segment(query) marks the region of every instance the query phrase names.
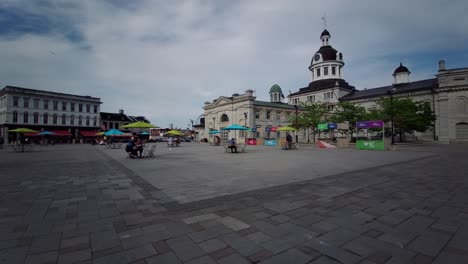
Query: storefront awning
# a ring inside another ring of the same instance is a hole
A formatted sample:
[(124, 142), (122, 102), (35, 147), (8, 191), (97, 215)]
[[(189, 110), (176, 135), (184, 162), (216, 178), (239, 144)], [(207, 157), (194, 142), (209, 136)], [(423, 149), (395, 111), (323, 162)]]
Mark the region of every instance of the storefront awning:
[(97, 132), (95, 131), (79, 131), (79, 133), (81, 136), (88, 137), (95, 137)]

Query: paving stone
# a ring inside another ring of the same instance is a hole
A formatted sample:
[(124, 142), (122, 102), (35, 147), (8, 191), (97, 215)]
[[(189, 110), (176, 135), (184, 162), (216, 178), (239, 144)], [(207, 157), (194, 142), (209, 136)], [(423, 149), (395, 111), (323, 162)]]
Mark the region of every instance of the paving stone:
[(341, 263), (327, 256), (322, 256), (320, 257), (315, 260), (309, 263), (318, 264), (341, 264)]
[(221, 249), (213, 252), (209, 254), (213, 259), (216, 259), (223, 258), (230, 255), (238, 253), (232, 248), (230, 247), (226, 247), (228, 248)]
[(112, 231), (107, 231), (105, 232), (101, 232), (91, 233), (90, 235), (91, 245), (92, 251), (98, 251), (115, 247), (119, 245), (120, 245), (120, 240), (118, 236)]
[(179, 237), (167, 240), (166, 242), (171, 249), (178, 257), (180, 259), (183, 261), (191, 260), (192, 259), (205, 255), (204, 251), (196, 244), (189, 238), (185, 236), (181, 237)]
[(152, 245), (148, 244), (143, 246), (134, 248), (116, 253), (104, 256), (99, 258), (93, 259), (93, 264), (122, 263), (127, 263), (142, 259), (144, 259), (157, 254), (156, 250), (154, 249)]
[(51, 234), (35, 237), (33, 237), (32, 243), (30, 251), (33, 253), (38, 253), (50, 251), (54, 250), (58, 250), (60, 243), (61, 237), (61, 233), (51, 233)]
[(65, 248), (74, 247), (78, 246), (89, 247), (89, 235), (84, 235), (86, 236), (82, 236), (67, 238), (63, 238), (61, 241), (60, 249), (61, 248)]
[[(51, 252), (46, 252), (37, 254), (29, 255), (27, 256), (25, 264), (35, 264), (56, 263), (57, 261), (58, 256), (58, 252), (56, 251), (49, 251)], [(3, 263), (3, 258), (2, 261)]]
[(234, 231), (237, 231), (248, 228), (251, 226), (234, 218), (230, 216), (225, 216), (227, 217), (222, 217), (217, 219), (217, 221), (221, 222), (223, 224)]
[(209, 240), (208, 240), (198, 244), (206, 253), (211, 253), (224, 248), (228, 246), (222, 241), (218, 239), (211, 239)]
[(222, 226), (218, 226), (220, 227), (216, 227), (204, 230), (199, 232), (195, 232), (187, 235), (196, 243), (197, 243), (214, 238), (215, 238), (221, 235), (227, 234), (232, 232), (231, 230), (226, 227)]
[(182, 263), (173, 252), (169, 252), (155, 256), (150, 257), (146, 259), (146, 262), (149, 264), (180, 264)]
[(259, 252), (263, 250), (259, 245), (236, 233), (232, 233), (227, 235), (222, 236), (222, 240), (231, 247), (238, 251), (241, 255), (245, 256), (249, 256)]
[(420, 254), (417, 254), (413, 259), (413, 263), (418, 264), (431, 264), (433, 262), (433, 258), (432, 257)]
[(394, 229), (396, 229), (403, 232), (418, 232), (422, 231), (426, 229), (435, 221), (433, 218), (425, 216), (419, 215), (415, 215), (408, 219), (404, 222), (399, 225)]
[(468, 263), (468, 257), (467, 255), (449, 254), (451, 253), (442, 252), (435, 260), (433, 263), (436, 264), (448, 264), (446, 263), (455, 264), (464, 264)]
[(259, 230), (254, 227), (251, 227), (237, 231), (238, 234), (242, 236), (244, 236), (254, 233), (259, 232), (257, 231)]
[(190, 261), (183, 263), (186, 264), (217, 264), (211, 257), (207, 256), (202, 256), (202, 257), (194, 259)]
[(219, 259), (216, 261), (220, 264), (250, 264), (251, 262), (245, 258), (238, 254), (233, 254)]
[(10, 248), (1, 250), (0, 253), (0, 259), (4, 264), (24, 263), (26, 256), (28, 252), (28, 247), (17, 247), (13, 248)]
[(357, 263), (362, 260), (360, 256), (353, 254), (350, 252), (340, 248), (327, 243), (317, 238), (316, 238), (308, 241), (309, 242), (304, 243), (304, 245), (322, 253), (326, 255), (343, 263)]
[(270, 217), (270, 219), (280, 224), (283, 223), (287, 222), (292, 219), (292, 218), (286, 215), (282, 214), (280, 214)]
[(186, 218), (183, 219), (183, 220), (186, 224), (190, 224), (197, 223), (209, 220), (211, 220), (219, 218), (219, 216), (213, 213), (208, 213), (210, 214), (206, 214), (194, 216)]
[(451, 237), (451, 236), (446, 234), (433, 232), (426, 232), (426, 233), (418, 237), (412, 242), (407, 247), (411, 249), (425, 255), (433, 257), (437, 256), (439, 252), (446, 244)]
[(261, 244), (262, 246), (270, 251), (274, 254), (276, 254), (296, 246), (305, 242), (315, 237), (305, 233), (292, 233), (283, 237), (274, 239), (263, 243)]
[(290, 221), (293, 223), (303, 227), (306, 227), (311, 225), (322, 220), (324, 218), (319, 216), (318, 216), (314, 213), (306, 215), (305, 215), (292, 220)]
[(254, 263), (257, 263), (266, 259), (271, 258), (269, 257), (273, 256), (273, 253), (267, 250), (263, 250), (259, 252), (248, 257), (249, 260)]
[(313, 259), (313, 257), (302, 252), (296, 249), (291, 249), (289, 250), (274, 256), (259, 263), (264, 264), (272, 264), (295, 263), (299, 264), (303, 263), (307, 263), (309, 261)]
[(91, 259), (91, 251), (90, 249), (86, 249), (86, 250), (77, 251), (70, 253), (64, 254), (59, 256), (58, 261), (59, 264), (75, 263)]
[(343, 228), (339, 228), (334, 230), (333, 230), (319, 237), (320, 240), (336, 246), (340, 246), (345, 243), (359, 236), (360, 236), (360, 234)]
[(335, 229), (339, 227), (338, 226), (334, 224), (329, 223), (325, 221), (320, 221), (309, 226), (306, 228), (312, 231), (318, 235), (320, 235), (324, 233), (326, 233)]
[(261, 232), (256, 232), (245, 236), (245, 238), (246, 238), (258, 244), (261, 244), (267, 241), (272, 240), (272, 237), (269, 236)]
[(154, 243), (153, 242), (153, 246), (159, 254), (165, 253), (170, 251), (170, 249), (166, 243), (165, 241), (159, 241)]
[(263, 204), (264, 207), (270, 210), (274, 211), (278, 213), (282, 213), (296, 209), (308, 205), (308, 203), (301, 201), (292, 202), (288, 202), (284, 200), (278, 200), (276, 201), (268, 202)]
[(406, 247), (415, 237), (416, 239), (417, 234), (412, 232), (388, 232), (378, 237), (378, 239), (386, 242), (391, 243), (401, 248)]

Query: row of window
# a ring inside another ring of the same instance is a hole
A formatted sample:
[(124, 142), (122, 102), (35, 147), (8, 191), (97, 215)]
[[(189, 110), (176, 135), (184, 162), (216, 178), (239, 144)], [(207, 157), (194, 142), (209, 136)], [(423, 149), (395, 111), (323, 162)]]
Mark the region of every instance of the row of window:
[[(271, 120), (272, 118), (272, 111), (266, 111), (266, 120)], [(275, 112), (275, 120), (281, 120), (281, 112)], [(260, 117), (260, 111), (256, 111), (255, 116), (256, 119), (259, 119)], [(286, 112), (286, 118), (289, 118), (290, 116), (290, 112)]]
[[(50, 105), (50, 100), (42, 100), (43, 104), (42, 105), (42, 109), (50, 110), (49, 106), (52, 105), (52, 110), (57, 110), (61, 109), (63, 111), (68, 111), (68, 106), (70, 104), (69, 111), (75, 112), (77, 105), (78, 112), (84, 112), (84, 107), (87, 113), (91, 113), (91, 104), (74, 103), (70, 102), (70, 103), (64, 101), (60, 102), (55, 100), (53, 100)], [(22, 97), (22, 107), (29, 108), (31, 99), (27, 97)], [(40, 109), (40, 102), (41, 100), (37, 98), (33, 98), (32, 101), (34, 109)], [(13, 96), (13, 106), (18, 107), (20, 106), (19, 102), (20, 96)], [(98, 112), (98, 106), (93, 104), (93, 112), (96, 113)], [(59, 109), (59, 102), (61, 106)]]
[[(322, 72), (321, 73), (321, 69), (323, 68), (323, 74), (324, 76), (328, 76), (329, 74), (329, 66), (323, 66), (325, 67), (321, 67), (315, 69), (315, 75), (316, 77), (320, 77)], [(337, 67), (335, 66), (331, 66), (331, 75), (336, 75), (340, 76), (341, 75), (340, 70), (341, 72), (341, 67), (338, 67), (338, 75), (337, 72)], [(312, 71), (312, 78), (314, 78), (314, 71)]]
[[(56, 114), (50, 115), (46, 113), (42, 115), (42, 124), (49, 124), (49, 120), (51, 119), (51, 124), (58, 125), (56, 124), (67, 125), (67, 119), (69, 119), (69, 125), (75, 125), (75, 115), (67, 116), (64, 113), (60, 118), (60, 122), (59, 121), (59, 116)], [(31, 116), (28, 112), (24, 112), (22, 116), (23, 118), (22, 123), (29, 123), (31, 118), (33, 124), (39, 124), (40, 116), (38, 112), (32, 113)], [(77, 116), (77, 125), (82, 126), (84, 121), (86, 126), (90, 126), (91, 120), (93, 125), (93, 126), (97, 126), (97, 117), (91, 118), (87, 115), (84, 119), (83, 116)], [(17, 111), (13, 111), (13, 116), (12, 123), (19, 123), (19, 114)]]

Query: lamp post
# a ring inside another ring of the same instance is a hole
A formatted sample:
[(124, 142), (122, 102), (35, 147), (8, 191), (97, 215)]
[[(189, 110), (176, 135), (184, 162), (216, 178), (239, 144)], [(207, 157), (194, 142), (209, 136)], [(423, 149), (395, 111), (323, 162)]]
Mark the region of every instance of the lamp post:
[(395, 144), (394, 137), (394, 111), (393, 98), (393, 94), (396, 90), (396, 88), (392, 88), (391, 90), (387, 92), (390, 96), (390, 102), (391, 126), (391, 144), (393, 145)]
[(297, 132), (298, 126), (298, 105), (296, 104), (294, 105), (295, 111), (295, 124), (296, 128), (295, 126), (296, 130), (295, 133), (296, 143), (298, 143), (298, 136)]

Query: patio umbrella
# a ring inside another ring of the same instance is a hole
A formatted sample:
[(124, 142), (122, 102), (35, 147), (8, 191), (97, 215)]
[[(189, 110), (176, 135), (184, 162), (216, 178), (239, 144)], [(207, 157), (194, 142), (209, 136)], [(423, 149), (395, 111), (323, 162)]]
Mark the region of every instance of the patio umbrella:
[(55, 135), (56, 133), (48, 131), (43, 131), (39, 133), (37, 134), (39, 135)]
[(152, 124), (140, 121), (132, 123), (122, 126), (122, 128), (159, 128), (159, 127)]
[(106, 136), (115, 136), (125, 134), (121, 131), (116, 129), (111, 129), (103, 134)]
[(140, 135), (149, 135), (149, 133), (147, 132), (144, 132), (140, 133)]
[(213, 130), (208, 133), (210, 134), (218, 134), (221, 132), (218, 130)]
[(278, 131), (296, 131), (296, 129), (292, 127), (286, 126), (282, 127), (281, 127), (276, 130)]
[(183, 134), (183, 133), (177, 130), (171, 130), (165, 133), (166, 134), (172, 135), (175, 136), (182, 136)]
[(98, 132), (97, 131), (96, 136), (101, 136), (105, 134), (105, 132)]
[(18, 129), (9, 130), (9, 132), (27, 133), (31, 133), (38, 132), (38, 131), (26, 128), (16, 128)]
[(232, 124), (232, 125), (222, 128), (222, 130), (248, 130), (248, 128), (237, 124)]

